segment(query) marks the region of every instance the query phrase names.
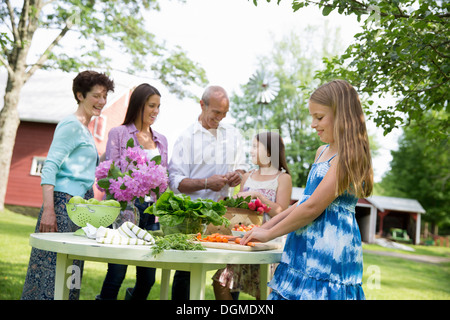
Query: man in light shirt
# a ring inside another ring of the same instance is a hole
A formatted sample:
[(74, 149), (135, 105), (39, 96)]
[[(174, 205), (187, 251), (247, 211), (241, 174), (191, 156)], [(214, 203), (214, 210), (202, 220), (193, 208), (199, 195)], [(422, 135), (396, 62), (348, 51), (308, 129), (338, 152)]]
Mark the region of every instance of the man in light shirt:
[[(205, 91), (200, 102), (201, 113), (197, 121), (186, 129), (175, 142), (172, 156), (169, 166), (169, 187), (176, 193), (184, 193), (194, 199), (199, 198), (217, 200), (229, 196), (230, 189), (240, 184), (243, 174), (247, 169), (244, 151), (244, 139), (238, 130), (230, 125), (221, 123), (229, 110), (229, 99), (225, 90), (218, 86), (209, 86)], [(190, 272), (176, 271), (172, 291), (172, 299), (189, 299), (189, 284)]]

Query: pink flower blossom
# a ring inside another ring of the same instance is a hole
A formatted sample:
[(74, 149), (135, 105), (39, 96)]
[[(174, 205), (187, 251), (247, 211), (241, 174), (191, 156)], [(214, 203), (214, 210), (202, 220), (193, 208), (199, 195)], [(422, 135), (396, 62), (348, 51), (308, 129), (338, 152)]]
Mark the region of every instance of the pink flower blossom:
[(95, 173), (97, 179), (102, 179), (107, 177), (108, 176), (108, 172), (111, 166), (112, 162), (112, 160), (108, 160), (100, 163), (97, 167)]
[(133, 148), (129, 148), (126, 150), (125, 157), (128, 162), (134, 163), (138, 165), (141, 164), (148, 162), (146, 154), (140, 147), (131, 147)]
[[(99, 164), (96, 169), (95, 173), (97, 180), (97, 181), (101, 179), (107, 178), (112, 162), (112, 160), (107, 160), (109, 161), (104, 161)], [(105, 190), (98, 185), (98, 183), (97, 182), (97, 187), (100, 191), (104, 192)]]
[[(115, 199), (120, 202), (129, 202), (133, 201), (137, 198), (142, 198), (146, 196), (155, 195), (156, 190), (159, 190), (157, 196), (165, 191), (168, 186), (168, 178), (167, 169), (160, 165), (156, 165), (154, 161), (150, 161), (147, 157), (146, 153), (139, 147), (129, 147), (122, 158), (114, 162), (110, 160), (102, 162), (96, 169), (96, 176), (97, 180), (108, 178), (109, 184), (109, 188), (104, 191)], [(111, 165), (121, 173), (121, 176), (114, 178), (110, 171)], [(100, 186), (99, 189), (103, 190)]]

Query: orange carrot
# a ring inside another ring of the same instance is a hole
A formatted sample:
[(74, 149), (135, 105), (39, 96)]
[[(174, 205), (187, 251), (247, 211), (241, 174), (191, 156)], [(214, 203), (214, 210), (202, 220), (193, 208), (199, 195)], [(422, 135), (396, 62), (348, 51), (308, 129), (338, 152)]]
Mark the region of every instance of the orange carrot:
[[(255, 246), (255, 242), (249, 242), (245, 245), (250, 246), (254, 247)], [(235, 243), (240, 244), (241, 240), (243, 239), (241, 238), (236, 238), (235, 241)]]
[(222, 235), (222, 237), (228, 239), (230, 241), (234, 241), (236, 238), (236, 236), (230, 235)]
[[(217, 233), (216, 233), (206, 236), (203, 239), (200, 233), (198, 233), (196, 237), (198, 241), (205, 242), (211, 242), (226, 243), (233, 242), (239, 244), (241, 239), (234, 236), (228, 235), (224, 235)], [(253, 242), (252, 244), (249, 245), (253, 245)]]

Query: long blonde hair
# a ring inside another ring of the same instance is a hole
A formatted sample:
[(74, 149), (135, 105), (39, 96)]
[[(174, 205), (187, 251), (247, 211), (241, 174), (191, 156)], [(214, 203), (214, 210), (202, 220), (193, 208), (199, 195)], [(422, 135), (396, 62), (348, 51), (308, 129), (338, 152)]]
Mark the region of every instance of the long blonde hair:
[(343, 80), (334, 80), (321, 86), (311, 95), (310, 100), (316, 103), (332, 108), (334, 115), (334, 139), (337, 144), (338, 154), (336, 194), (340, 195), (346, 190), (351, 193), (360, 198), (368, 197), (372, 193), (373, 185), (373, 173), (369, 143), (364, 116), (359, 97), (355, 89), (347, 82)]

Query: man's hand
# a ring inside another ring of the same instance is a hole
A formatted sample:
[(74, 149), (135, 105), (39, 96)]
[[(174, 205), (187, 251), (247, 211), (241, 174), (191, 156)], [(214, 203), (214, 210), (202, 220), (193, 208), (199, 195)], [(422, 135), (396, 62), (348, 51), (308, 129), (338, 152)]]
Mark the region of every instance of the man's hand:
[(234, 172), (228, 172), (225, 176), (228, 180), (228, 185), (231, 187), (235, 187), (240, 184), (240, 183), (242, 179), (242, 175), (241, 173), (237, 171), (232, 171)]
[(207, 178), (206, 188), (217, 192), (218, 191), (219, 191), (229, 182), (225, 175), (214, 175), (212, 176)]

